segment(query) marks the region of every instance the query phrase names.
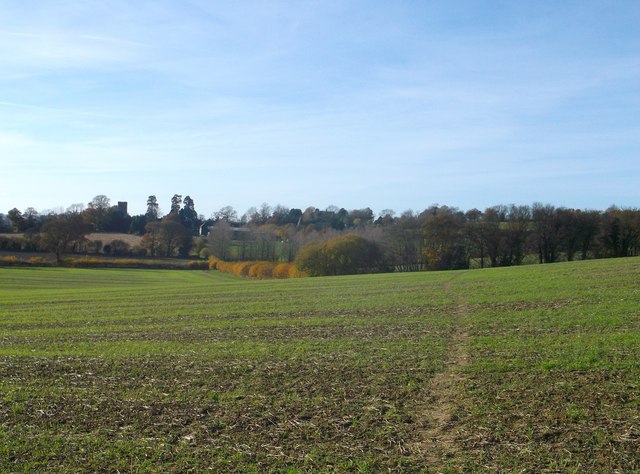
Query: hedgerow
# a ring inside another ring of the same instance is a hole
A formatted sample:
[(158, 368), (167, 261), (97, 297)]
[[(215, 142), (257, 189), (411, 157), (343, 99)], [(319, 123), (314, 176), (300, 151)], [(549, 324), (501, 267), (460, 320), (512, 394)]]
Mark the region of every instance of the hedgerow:
[(232, 274), (241, 277), (246, 277), (256, 279), (274, 279), (297, 278), (307, 276), (299, 271), (294, 263), (279, 263), (264, 261), (252, 261), (230, 262), (224, 261), (214, 257), (210, 257), (208, 261), (208, 266), (210, 270), (216, 270), (220, 272)]
[(35, 266), (39, 267), (46, 266), (51, 266), (52, 262), (42, 257), (37, 257), (33, 256), (28, 258), (20, 258), (11, 254), (10, 256), (0, 256), (0, 266)]
[(104, 259), (92, 257), (71, 257), (63, 260), (62, 265), (66, 267), (83, 268), (138, 268), (161, 269), (175, 269), (204, 270), (208, 270), (208, 262), (196, 260), (185, 261), (181, 260), (154, 260), (127, 258)]

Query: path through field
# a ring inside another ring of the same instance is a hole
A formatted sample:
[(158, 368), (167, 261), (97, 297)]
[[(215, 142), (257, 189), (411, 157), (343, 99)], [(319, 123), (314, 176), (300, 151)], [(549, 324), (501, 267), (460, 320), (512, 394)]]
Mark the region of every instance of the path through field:
[(462, 428), (459, 424), (455, 414), (456, 409), (459, 405), (460, 394), (464, 389), (464, 368), (468, 361), (467, 341), (469, 337), (466, 318), (468, 310), (464, 297), (461, 293), (452, 291), (452, 280), (460, 277), (464, 273), (458, 273), (443, 285), (443, 291), (452, 302), (451, 310), (447, 313), (451, 320), (451, 332), (446, 341), (446, 355), (444, 359), (442, 368), (430, 379), (427, 392), (429, 396), (425, 404), (424, 411), (421, 417), (425, 428), (421, 436), (421, 440), (414, 448), (425, 460), (425, 464), (431, 466), (444, 466), (450, 458), (454, 457), (461, 448), (457, 440), (461, 433)]

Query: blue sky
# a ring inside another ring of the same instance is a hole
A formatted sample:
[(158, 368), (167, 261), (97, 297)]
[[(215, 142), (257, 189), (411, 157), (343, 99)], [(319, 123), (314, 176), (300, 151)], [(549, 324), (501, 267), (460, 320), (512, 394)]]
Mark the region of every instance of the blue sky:
[(41, 211), (90, 201), (97, 194), (129, 202), (130, 213), (144, 212), (147, 195), (156, 195), (165, 212), (174, 193), (191, 196), (199, 213), (207, 215), (228, 204), (242, 213), (251, 206), (270, 205), (388, 209), (421, 210), (435, 203), (470, 209), (500, 204), (541, 202), (570, 207), (604, 209), (611, 205), (640, 206), (640, 4), (636, 1), (237, 1), (60, 1), (0, 0), (0, 212), (31, 206)]

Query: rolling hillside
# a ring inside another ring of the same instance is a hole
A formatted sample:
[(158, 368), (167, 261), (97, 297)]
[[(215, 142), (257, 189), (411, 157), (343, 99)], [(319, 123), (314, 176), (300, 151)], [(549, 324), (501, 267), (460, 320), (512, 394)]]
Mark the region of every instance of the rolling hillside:
[(640, 470), (640, 258), (630, 258), (468, 271), (393, 274), (270, 281), (242, 280), (214, 272), (0, 268), (0, 471), (132, 471), (381, 472), (525, 471), (530, 472), (632, 472)]

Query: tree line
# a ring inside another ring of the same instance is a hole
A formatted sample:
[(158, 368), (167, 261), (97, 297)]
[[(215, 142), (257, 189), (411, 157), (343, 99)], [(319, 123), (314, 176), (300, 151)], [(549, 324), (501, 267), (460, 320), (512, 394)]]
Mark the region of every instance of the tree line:
[[(497, 205), (481, 211), (477, 209), (463, 211), (454, 207), (434, 205), (420, 212), (407, 211), (397, 216), (392, 210), (385, 210), (376, 217), (370, 209), (357, 210), (308, 208), (304, 211), (280, 209), (270, 214), (262, 212), (239, 228), (221, 218), (211, 228), (209, 248), (216, 257), (230, 260), (259, 259), (297, 260), (311, 274), (339, 274), (348, 268), (348, 272), (441, 270), (508, 266), (529, 263), (550, 263), (565, 260), (634, 256), (640, 254), (640, 210), (611, 207), (605, 211), (570, 209), (535, 202), (533, 205)], [(371, 248), (345, 236), (357, 236), (376, 247)], [(317, 268), (310, 270), (310, 261), (316, 262)], [(330, 261), (344, 262), (337, 266)], [(364, 254), (369, 257), (359, 261)]]
[[(193, 198), (176, 194), (172, 197), (170, 211), (167, 215), (161, 216), (159, 203), (154, 195), (148, 197), (146, 214), (130, 216), (126, 210), (126, 203), (111, 204), (111, 200), (105, 195), (97, 195), (85, 206), (81, 204), (72, 205), (64, 212), (52, 212), (40, 214), (33, 208), (27, 208), (23, 213), (16, 209), (11, 209), (6, 215), (0, 214), (0, 232), (11, 232), (23, 234), (21, 239), (13, 239), (9, 237), (0, 238), (0, 250), (27, 251), (52, 251), (60, 259), (61, 254), (68, 252), (95, 254), (100, 253), (119, 256), (162, 256), (169, 257), (180, 256), (187, 257), (194, 245), (193, 236), (197, 234), (200, 225), (206, 221), (196, 213)], [(134, 248), (122, 240), (115, 240), (107, 245), (98, 240), (89, 240), (85, 238), (88, 233), (127, 233), (142, 236), (141, 245)]]
[[(192, 197), (175, 194), (171, 199), (168, 213), (163, 216), (156, 196), (148, 196), (146, 213), (132, 216), (104, 195), (97, 196), (85, 206), (75, 204), (64, 212), (40, 214), (31, 207), (22, 212), (12, 208), (6, 215), (0, 214), (0, 232), (20, 232), (24, 237), (19, 241), (0, 236), (0, 250), (48, 250), (60, 255), (68, 251), (125, 255), (183, 257), (194, 254), (203, 258), (213, 256), (223, 261), (252, 261), (295, 262), (309, 274), (329, 274), (458, 269), (519, 265), (527, 263), (549, 263), (566, 260), (634, 256), (640, 254), (640, 210), (613, 206), (603, 211), (572, 209), (539, 203), (531, 205), (501, 205), (464, 211), (454, 207), (433, 205), (420, 212), (406, 211), (398, 215), (393, 210), (384, 210), (376, 216), (370, 208), (349, 210), (332, 206), (324, 210), (313, 207), (303, 209), (264, 205), (251, 208), (241, 216), (230, 206), (224, 206), (207, 218), (197, 213)], [(83, 237), (91, 232), (123, 232), (142, 236), (139, 247), (131, 248), (122, 242), (113, 242), (106, 248)]]

